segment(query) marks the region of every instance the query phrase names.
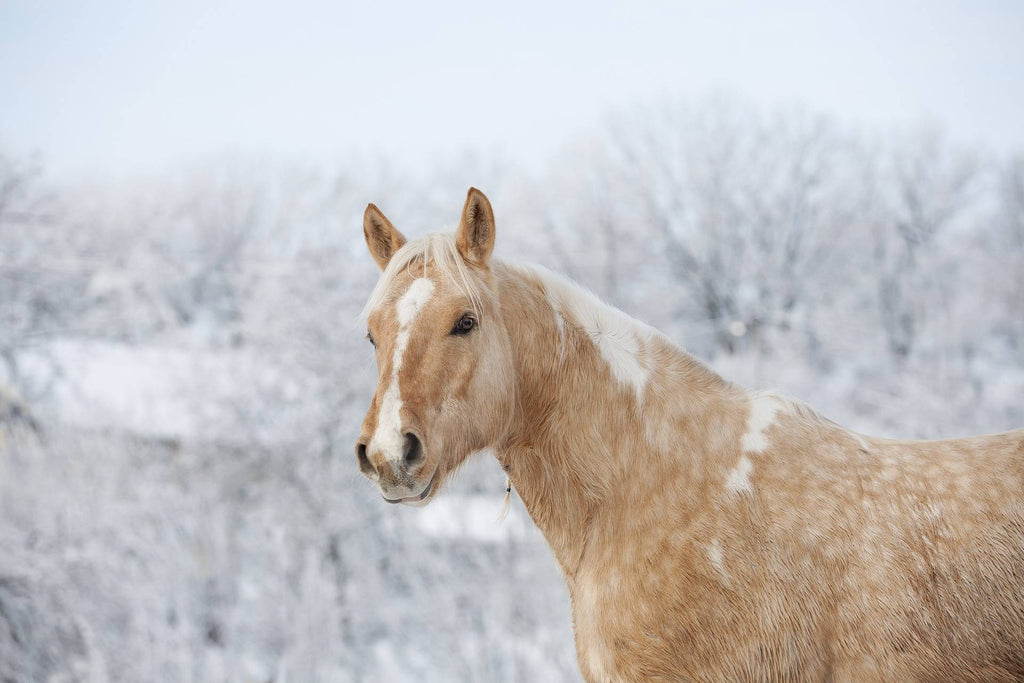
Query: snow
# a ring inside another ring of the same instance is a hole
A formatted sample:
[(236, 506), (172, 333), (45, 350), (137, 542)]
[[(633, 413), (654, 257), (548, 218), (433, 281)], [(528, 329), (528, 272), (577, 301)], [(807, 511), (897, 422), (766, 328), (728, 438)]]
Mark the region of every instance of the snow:
[(801, 399), (830, 418), (868, 435), (931, 438), (1024, 427), (1024, 156), (982, 155), (928, 131), (881, 134), (871, 143), (838, 122), (797, 112), (765, 112), (715, 100), (619, 111), (608, 126), (568, 144), (547, 173), (538, 175), (479, 154), (462, 154), (417, 175), (390, 159), (350, 159), (333, 169), (259, 160), (214, 161), (125, 185), (47, 186), (29, 163), (0, 156), (0, 187), (15, 189), (0, 201), (0, 680), (310, 681), (578, 681), (566, 586), (542, 537), (514, 495), (510, 517), (498, 523), (506, 477), (491, 457), (477, 457), (422, 510), (390, 507), (358, 472), (352, 447), (378, 376), (358, 315), (379, 273), (362, 244), (361, 211), (374, 200), (410, 238), (452, 223), (470, 186), (484, 187), (499, 217), (497, 252), (505, 259), (538, 263), (583, 283), (611, 304), (680, 342), (731, 381)]
[(430, 536), (443, 539), (464, 539), (482, 543), (498, 543), (526, 537), (527, 525), (532, 523), (521, 508), (512, 509), (504, 521), (499, 520), (503, 493), (496, 492), (494, 496), (465, 496), (449, 494), (435, 500), (428, 506), (416, 512), (415, 521), (418, 528)]

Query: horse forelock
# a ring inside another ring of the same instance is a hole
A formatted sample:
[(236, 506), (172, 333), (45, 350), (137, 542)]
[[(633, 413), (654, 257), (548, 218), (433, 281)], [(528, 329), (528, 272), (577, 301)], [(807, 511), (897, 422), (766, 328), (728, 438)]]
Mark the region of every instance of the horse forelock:
[(460, 293), (467, 298), (475, 309), (480, 310), (482, 294), (477, 278), (456, 247), (454, 235), (449, 233), (432, 233), (404, 245), (393, 255), (378, 281), (361, 313), (361, 319), (366, 320), (373, 311), (388, 303), (394, 295), (392, 285), (401, 273), (411, 269), (415, 276), (430, 277), (433, 272), (437, 273), (442, 281), (448, 282)]

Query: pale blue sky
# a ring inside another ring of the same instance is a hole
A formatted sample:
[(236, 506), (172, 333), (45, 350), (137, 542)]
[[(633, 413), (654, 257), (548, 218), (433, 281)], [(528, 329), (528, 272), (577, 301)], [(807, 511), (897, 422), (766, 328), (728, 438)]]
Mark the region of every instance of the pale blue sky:
[(229, 150), (265, 152), (298, 159), (330, 160), (354, 148), (415, 161), (467, 147), (500, 152), (515, 160), (537, 163), (575, 132), (596, 124), (609, 107), (670, 95), (694, 95), (711, 88), (730, 90), (764, 105), (800, 103), (854, 122), (885, 126), (931, 120), (965, 143), (982, 142), (996, 149), (1024, 148), (1024, 2), (670, 2), (666, 0), (571, 3), (529, 0), (500, 4), (480, 2), (198, 2), (49, 2), (0, 0), (0, 145), (17, 152), (39, 150), (46, 165), (58, 173), (134, 173)]

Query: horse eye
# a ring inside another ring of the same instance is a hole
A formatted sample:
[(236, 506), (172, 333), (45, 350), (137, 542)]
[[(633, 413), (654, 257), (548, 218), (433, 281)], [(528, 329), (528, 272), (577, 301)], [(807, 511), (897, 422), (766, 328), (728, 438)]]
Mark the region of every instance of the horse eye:
[(375, 341), (372, 335), (369, 331), (367, 331), (366, 338), (374, 347), (376, 346)]
[(472, 315), (467, 313), (460, 317), (453, 328), (450, 334), (457, 335), (465, 335), (474, 329), (477, 323), (476, 319)]

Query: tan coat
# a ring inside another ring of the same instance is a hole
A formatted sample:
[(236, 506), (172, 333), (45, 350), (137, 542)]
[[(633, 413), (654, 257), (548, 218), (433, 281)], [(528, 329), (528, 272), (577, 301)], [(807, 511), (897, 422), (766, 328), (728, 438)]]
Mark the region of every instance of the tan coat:
[(371, 204), (364, 225), (371, 252), (385, 271), (367, 307), (369, 329), (376, 342), (381, 379), (356, 449), (361, 467), (389, 501), (424, 505), (471, 452), (492, 449), (552, 549), (571, 593), (579, 666), (586, 681), (763, 681), (1024, 680), (1024, 431), (945, 441), (894, 441), (858, 436), (777, 395), (747, 391), (722, 379), (669, 340), (550, 272), (490, 260), (494, 237), (494, 216), (484, 195), (471, 189), (456, 236), (433, 236), (409, 244)]

